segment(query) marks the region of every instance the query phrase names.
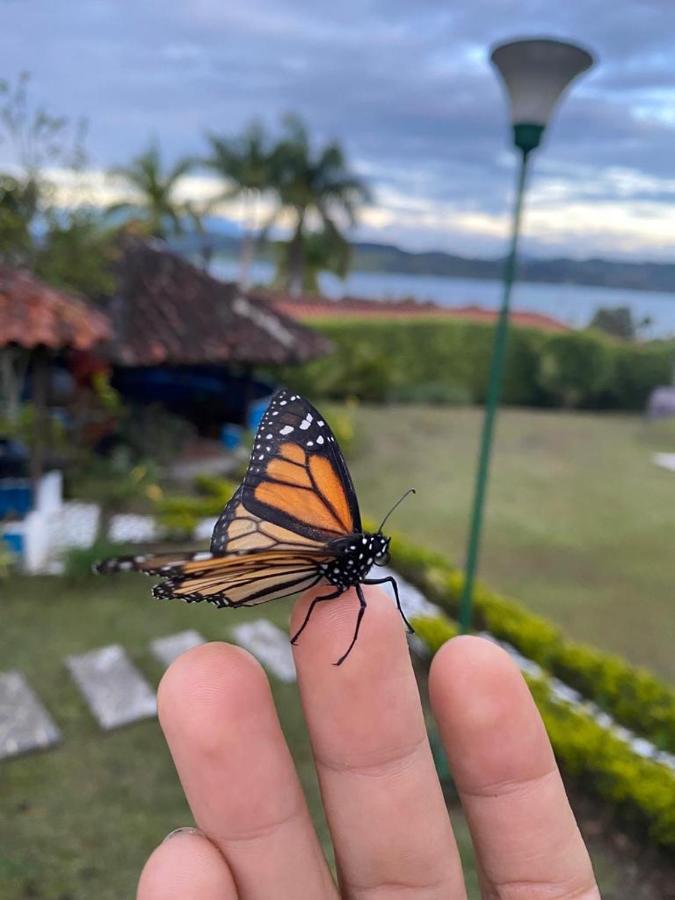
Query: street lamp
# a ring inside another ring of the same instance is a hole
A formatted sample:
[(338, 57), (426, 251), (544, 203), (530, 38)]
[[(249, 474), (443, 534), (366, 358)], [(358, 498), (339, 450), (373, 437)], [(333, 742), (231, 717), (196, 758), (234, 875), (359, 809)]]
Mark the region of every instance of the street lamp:
[(500, 74), (509, 97), (514, 144), (520, 154), (509, 251), (504, 265), (502, 300), (496, 327), (491, 361), (466, 561), (465, 581), (460, 603), (459, 620), (462, 633), (470, 630), (472, 603), (495, 418), (500, 397), (509, 319), (511, 291), (514, 279), (523, 198), (530, 153), (539, 146), (545, 129), (556, 105), (571, 82), (594, 64), (594, 59), (588, 51), (569, 43), (548, 39), (524, 39), (498, 45), (492, 51), (490, 58)]

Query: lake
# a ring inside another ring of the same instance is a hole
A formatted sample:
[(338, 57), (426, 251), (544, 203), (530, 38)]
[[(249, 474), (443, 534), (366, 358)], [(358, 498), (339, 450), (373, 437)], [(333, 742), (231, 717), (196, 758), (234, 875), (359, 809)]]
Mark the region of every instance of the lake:
[[(581, 327), (588, 324), (595, 310), (600, 307), (629, 306), (637, 323), (649, 317), (651, 324), (642, 331), (644, 337), (675, 337), (675, 294), (562, 284), (532, 283), (516, 283), (513, 290), (512, 309), (547, 314), (574, 327)], [(331, 275), (321, 275), (320, 280), (322, 291), (326, 296), (338, 298), (347, 295), (377, 299), (396, 299), (411, 297), (421, 301), (430, 300), (448, 307), (470, 305), (492, 308), (498, 307), (501, 297), (501, 285), (499, 281), (369, 272), (352, 272), (344, 282)], [(238, 261), (222, 257), (214, 260), (212, 267), (213, 274), (228, 281), (237, 277)], [(274, 275), (274, 268), (270, 263), (258, 262), (252, 267), (251, 278), (252, 283), (268, 283)]]

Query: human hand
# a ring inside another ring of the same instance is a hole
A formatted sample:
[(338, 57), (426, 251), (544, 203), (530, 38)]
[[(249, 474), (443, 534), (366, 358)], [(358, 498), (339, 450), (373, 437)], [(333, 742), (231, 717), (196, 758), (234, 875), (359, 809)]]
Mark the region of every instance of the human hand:
[[(446, 807), (429, 748), (418, 691), (401, 622), (393, 604), (378, 589), (367, 589), (368, 606), (358, 643), (342, 668), (331, 665), (351, 639), (357, 603), (353, 590), (334, 603), (320, 604), (294, 651), (301, 697), (337, 863), (339, 887), (335, 886), (315, 834), (295, 769), (280, 727), (265, 674), (252, 656), (235, 646), (213, 643), (186, 652), (166, 672), (159, 690), (159, 717), (199, 832), (179, 831), (150, 855), (139, 882), (138, 900), (292, 900), (415, 898), (453, 900), (466, 896), (460, 861)], [(484, 639), (463, 636), (446, 644), (434, 658), (429, 679), (430, 700), (472, 834), (484, 897), (514, 900), (594, 900), (599, 897), (588, 855), (571, 812), (544, 727), (522, 677), (505, 652)], [(291, 628), (298, 627), (315, 592), (308, 592), (296, 604)]]

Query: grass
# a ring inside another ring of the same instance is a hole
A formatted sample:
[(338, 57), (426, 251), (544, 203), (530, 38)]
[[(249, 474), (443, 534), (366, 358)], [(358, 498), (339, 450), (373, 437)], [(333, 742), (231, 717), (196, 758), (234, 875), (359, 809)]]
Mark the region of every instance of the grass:
[[(507, 410), (500, 413), (485, 518), (479, 575), (484, 581), (560, 624), (569, 635), (618, 653), (670, 680), (675, 679), (675, 553), (675, 474), (654, 466), (650, 458), (654, 450), (675, 451), (675, 429), (659, 424), (649, 424), (634, 416), (568, 414)], [(357, 412), (357, 442), (350, 466), (363, 508), (378, 519), (407, 487), (415, 486), (418, 492), (395, 515), (391, 527), (463, 564), (481, 418), (480, 410), (398, 406), (387, 409), (364, 407)]]
[[(87, 578), (19, 578), (3, 583), (0, 604), (0, 670), (21, 669), (60, 726), (65, 740), (57, 749), (0, 763), (0, 896), (9, 900), (112, 900), (133, 895), (137, 876), (148, 853), (172, 828), (191, 821), (156, 720), (148, 720), (108, 734), (101, 733), (64, 668), (63, 657), (114, 642), (121, 643), (150, 682), (157, 685), (162, 668), (147, 650), (150, 639), (193, 627), (209, 639), (227, 639), (231, 625), (263, 614), (285, 629), (291, 604), (279, 601), (260, 610), (223, 611), (150, 600), (147, 580), (131, 577)], [(650, 465), (649, 456), (654, 449), (675, 449), (675, 432), (649, 428), (636, 419), (508, 411), (501, 415), (480, 572), (486, 580), (560, 622), (571, 634), (618, 651), (666, 676), (672, 674), (674, 558), (671, 549), (675, 525), (675, 476)], [(478, 411), (397, 407), (388, 410), (361, 408), (357, 413), (357, 440), (351, 466), (364, 510), (382, 515), (411, 483), (419, 490), (396, 515), (393, 526), (459, 560), (463, 552), (479, 422)], [(330, 846), (295, 686), (272, 683), (275, 699), (324, 847)], [(600, 843), (591, 850), (606, 899), (638, 896), (622, 883), (621, 862)], [(452, 814), (473, 897), (478, 896), (468, 831), (459, 811)]]

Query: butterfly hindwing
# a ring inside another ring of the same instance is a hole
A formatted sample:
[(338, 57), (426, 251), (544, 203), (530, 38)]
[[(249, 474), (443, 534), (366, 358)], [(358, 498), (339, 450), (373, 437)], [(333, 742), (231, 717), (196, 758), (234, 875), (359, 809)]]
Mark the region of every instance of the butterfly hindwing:
[(256, 552), (233, 556), (214, 556), (207, 562), (197, 562), (190, 560), (174, 566), (167, 579), (156, 586), (153, 592), (156, 597), (181, 599), (190, 602), (208, 601), (218, 606), (247, 606), (287, 596), (317, 584), (322, 576), (319, 564), (328, 557), (277, 550)]

